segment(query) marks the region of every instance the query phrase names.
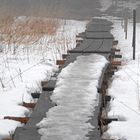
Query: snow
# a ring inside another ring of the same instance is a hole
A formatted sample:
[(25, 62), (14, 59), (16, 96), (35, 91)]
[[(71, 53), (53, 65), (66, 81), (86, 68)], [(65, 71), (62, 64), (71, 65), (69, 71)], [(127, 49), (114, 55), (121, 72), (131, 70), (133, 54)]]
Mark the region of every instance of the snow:
[(19, 126), (20, 126), (22, 125), (18, 122), (10, 120), (0, 120), (1, 131), (0, 129), (1, 133), (0, 136), (0, 140), (2, 140), (2, 138), (7, 137), (7, 132), (9, 132), (9, 135), (13, 134), (13, 132), (14, 132), (16, 127)]
[(119, 140), (140, 140), (140, 133), (139, 135), (140, 129), (140, 121), (139, 123), (140, 117), (140, 77), (139, 79), (140, 73), (140, 47), (139, 49), (140, 39), (138, 38), (140, 31), (140, 25), (138, 22), (137, 27), (136, 56), (136, 60), (132, 60), (132, 54), (133, 56), (132, 47), (132, 22), (133, 21), (129, 20), (128, 31), (128, 38), (126, 41), (125, 39), (123, 30), (121, 24), (121, 22), (114, 20), (114, 28), (112, 32), (115, 37), (115, 39), (119, 40), (118, 48), (122, 49), (121, 50), (121, 53), (123, 57), (122, 60), (122, 65), (112, 78), (112, 82), (108, 90), (108, 94), (111, 95), (112, 99), (109, 106), (108, 113), (108, 117), (111, 118), (118, 118), (118, 122), (113, 122), (108, 125), (108, 130), (104, 133), (103, 138)]
[(94, 54), (87, 56), (79, 56), (75, 62), (74, 63), (70, 63), (67, 67), (62, 70), (58, 77), (57, 84), (56, 82), (56, 87), (51, 97), (52, 101), (56, 103), (58, 105), (57, 106), (50, 109), (46, 114), (46, 118), (45, 118), (38, 124), (36, 125), (40, 128), (38, 132), (42, 135), (41, 140), (47, 140), (45, 139), (54, 140), (54, 139), (61, 140), (84, 140), (88, 139), (86, 135), (90, 132), (94, 130), (94, 126), (93, 126), (89, 123), (88, 122), (89, 120), (94, 114), (95, 107), (98, 105), (98, 99), (99, 93), (97, 92), (98, 82), (100, 78), (103, 69), (106, 64), (108, 63), (104, 56)]
[[(76, 35), (81, 32), (85, 31), (86, 21), (63, 20), (60, 20), (60, 25), (57, 32), (54, 36), (45, 36), (38, 41), (33, 44), (29, 45), (23, 44), (16, 49), (16, 54), (12, 54), (11, 52), (6, 50), (7, 46), (0, 42), (0, 46), (2, 46), (3, 52), (0, 52), (0, 109), (0, 139), (2, 138), (9, 137), (9, 133), (13, 133), (16, 127), (22, 125), (18, 122), (10, 120), (4, 120), (4, 117), (7, 116), (22, 117), (30, 115), (30, 110), (22, 106), (23, 101), (28, 103), (36, 101), (31, 98), (31, 93), (37, 92), (41, 92), (41, 81), (45, 80), (49, 80), (52, 75), (58, 70), (58, 68), (55, 63), (57, 59), (62, 59), (62, 54), (67, 52), (68, 49), (73, 49), (76, 45)], [(16, 21), (26, 19), (26, 17), (22, 17), (20, 18), (16, 18)]]
[(111, 6), (115, 8), (114, 6), (118, 6), (117, 7), (116, 11), (121, 11), (130, 9), (129, 10), (135, 9), (140, 5), (140, 1), (138, 0), (127, 0), (127, 2), (122, 0), (99, 0), (100, 4), (101, 4), (101, 8), (99, 10), (102, 12), (106, 12)]
[(100, 11), (103, 12), (104, 12), (110, 8), (113, 2), (111, 1), (113, 0), (99, 0), (99, 1), (101, 5)]

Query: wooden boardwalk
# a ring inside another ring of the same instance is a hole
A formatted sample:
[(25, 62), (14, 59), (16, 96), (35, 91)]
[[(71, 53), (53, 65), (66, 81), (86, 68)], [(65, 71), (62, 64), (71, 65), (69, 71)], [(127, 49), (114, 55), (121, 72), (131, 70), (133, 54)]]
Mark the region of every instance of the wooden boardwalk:
[[(78, 56), (83, 55), (88, 55), (92, 53), (96, 53), (100, 54), (104, 56), (108, 59), (111, 53), (111, 50), (113, 41), (113, 37), (110, 33), (112, 23), (106, 20), (102, 19), (93, 19), (87, 24), (87, 28), (85, 32), (77, 36), (78, 38), (82, 38), (83, 40), (76, 48), (71, 51), (69, 51), (69, 55), (68, 55), (65, 63), (62, 68), (66, 67), (70, 63), (75, 61)], [(58, 74), (55, 74), (44, 89), (44, 90), (39, 99), (29, 120), (25, 126), (23, 127), (18, 127), (15, 132), (14, 136), (14, 140), (38, 140), (42, 139), (38, 132), (38, 128), (36, 126), (37, 123), (41, 121), (45, 116), (46, 118), (46, 112), (51, 108), (55, 106), (55, 102), (54, 104), (50, 99), (51, 94), (53, 93), (53, 89), (55, 88), (56, 79)], [(98, 117), (100, 110), (100, 103), (99, 105), (96, 109), (94, 114), (95, 114), (89, 122), (95, 126), (95, 127), (94, 131), (88, 134), (89, 140), (99, 140), (101, 139), (100, 134), (100, 132), (98, 124)], [(103, 73), (100, 79), (98, 88), (99, 92), (102, 85), (102, 83), (105, 70)]]

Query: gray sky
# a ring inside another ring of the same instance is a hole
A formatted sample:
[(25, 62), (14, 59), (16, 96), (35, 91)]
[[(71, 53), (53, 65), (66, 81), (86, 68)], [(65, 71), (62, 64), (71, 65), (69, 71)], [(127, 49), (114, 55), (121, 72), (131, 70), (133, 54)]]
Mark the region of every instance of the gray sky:
[[(104, 12), (109, 15), (120, 16), (124, 15), (124, 14), (127, 10), (129, 17), (131, 14), (132, 8), (134, 8), (136, 4), (138, 5), (140, 4), (140, 0), (0, 0), (0, 14), (7, 15), (8, 15), (12, 14), (16, 16), (27, 15), (43, 16), (50, 17), (72, 18), (83, 19), (87, 19), (91, 17), (92, 16), (97, 16), (101, 15), (101, 12), (99, 10), (101, 7), (101, 2), (105, 4), (102, 5), (110, 5), (106, 11)], [(137, 8), (137, 12), (139, 16), (140, 14), (140, 8)]]

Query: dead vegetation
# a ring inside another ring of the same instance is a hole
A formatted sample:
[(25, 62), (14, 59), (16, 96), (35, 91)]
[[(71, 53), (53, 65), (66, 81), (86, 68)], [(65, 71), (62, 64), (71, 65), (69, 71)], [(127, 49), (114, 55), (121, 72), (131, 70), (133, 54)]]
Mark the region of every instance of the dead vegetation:
[[(51, 36), (55, 35), (57, 30), (59, 26), (59, 24), (58, 20), (54, 19), (50, 19), (30, 17), (22, 17), (16, 18), (9, 16), (1, 18), (0, 23), (0, 42), (1, 42), (9, 46), (11, 45), (15, 46), (14, 48), (20, 45), (24, 44), (28, 45), (33, 44), (41, 39), (44, 35), (48, 35)], [(7, 48), (11, 50), (11, 47)]]

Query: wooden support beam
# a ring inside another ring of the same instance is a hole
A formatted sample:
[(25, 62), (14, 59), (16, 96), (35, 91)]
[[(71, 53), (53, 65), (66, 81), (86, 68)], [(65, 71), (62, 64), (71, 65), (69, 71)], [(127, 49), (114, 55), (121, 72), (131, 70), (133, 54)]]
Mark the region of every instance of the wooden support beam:
[(112, 48), (111, 51), (116, 52), (120, 52), (120, 49)]
[(41, 93), (31, 93), (31, 95), (34, 99), (38, 99), (40, 97)]
[(114, 58), (122, 58), (122, 55), (118, 55), (116, 54), (115, 53)]
[(65, 60), (58, 60), (56, 61), (56, 65), (57, 65), (61, 66), (65, 64)]
[(108, 87), (108, 82), (104, 81), (103, 82), (104, 88), (107, 89)]
[(102, 124), (105, 125), (107, 125), (113, 121), (118, 121), (118, 119), (116, 118), (103, 118), (102, 120)]
[(100, 53), (100, 54), (113, 53), (110, 51), (86, 51), (78, 50), (80, 51), (76, 50), (69, 50), (68, 53)]
[(111, 96), (107, 95), (103, 95), (102, 98), (102, 106), (105, 107), (106, 107), (107, 103), (111, 101)]
[(107, 95), (105, 97), (105, 101), (108, 102), (112, 101), (111, 100), (111, 96)]
[(79, 33), (77, 36), (76, 34), (76, 38), (85, 38), (86, 36), (85, 32), (81, 32), (83, 33)]
[(68, 57), (68, 54), (62, 54), (62, 58), (65, 59)]
[(108, 81), (107, 80), (105, 81), (104, 79), (103, 83), (104, 85), (108, 85)]
[(29, 103), (23, 102), (23, 105), (21, 105), (27, 108), (34, 108), (36, 104), (37, 103)]
[(46, 87), (48, 83), (48, 81), (41, 81), (41, 85), (42, 87)]
[(113, 139), (100, 139), (103, 140), (115, 140)]
[(115, 72), (113, 70), (111, 71), (112, 70), (108, 71), (105, 73), (106, 78), (107, 77), (112, 77), (113, 76)]
[(116, 66), (121, 66), (121, 61), (113, 61), (112, 60), (111, 65)]
[(113, 45), (118, 45), (118, 40), (114, 40), (113, 43)]
[(12, 120), (20, 122), (26, 124), (28, 122), (29, 118), (30, 117), (15, 117), (9, 116), (5, 116), (4, 119)]
[(82, 43), (83, 43), (83, 39), (76, 39), (76, 43), (79, 43), (77, 44)]
[(107, 74), (112, 75), (116, 74), (115, 73), (114, 71), (108, 71)]
[(53, 91), (54, 89), (54, 87), (42, 87), (42, 90), (45, 91)]
[(118, 67), (113, 65), (111, 65), (110, 69), (114, 70), (118, 70)]

